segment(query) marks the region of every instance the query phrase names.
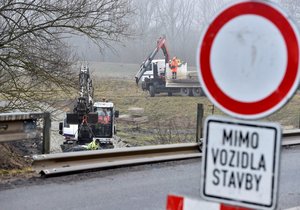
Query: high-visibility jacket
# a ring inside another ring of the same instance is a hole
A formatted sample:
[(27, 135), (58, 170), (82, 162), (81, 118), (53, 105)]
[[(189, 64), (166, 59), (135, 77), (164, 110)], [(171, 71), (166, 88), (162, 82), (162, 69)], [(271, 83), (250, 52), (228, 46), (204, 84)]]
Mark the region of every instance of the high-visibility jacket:
[(88, 144), (87, 147), (88, 150), (95, 150), (99, 149), (99, 145), (97, 144), (95, 140), (94, 140)]
[(170, 66), (171, 66), (171, 71), (173, 72), (177, 72), (178, 64), (178, 63), (177, 59), (173, 59)]

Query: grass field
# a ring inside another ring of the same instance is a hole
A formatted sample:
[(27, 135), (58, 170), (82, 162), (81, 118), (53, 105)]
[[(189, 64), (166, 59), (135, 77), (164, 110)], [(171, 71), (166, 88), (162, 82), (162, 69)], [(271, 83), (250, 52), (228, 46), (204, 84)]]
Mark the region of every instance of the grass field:
[[(120, 114), (128, 114), (128, 108), (133, 107), (137, 107), (144, 108), (144, 115), (149, 117), (149, 122), (142, 124), (133, 124), (122, 122), (118, 122), (118, 136), (135, 146), (143, 145), (160, 144), (183, 142), (195, 142), (196, 128), (197, 104), (200, 103), (204, 105), (204, 117), (212, 114), (221, 115), (226, 115), (219, 110), (205, 97), (184, 97), (177, 95), (169, 97), (165, 94), (158, 95), (153, 98), (149, 96), (148, 92), (143, 92), (135, 83), (134, 75), (138, 71), (139, 65), (129, 64), (94, 63), (91, 69), (96, 78), (94, 80), (95, 100), (101, 100), (104, 98), (114, 102), (116, 109), (120, 111)], [(276, 113), (262, 120), (279, 122), (285, 129), (295, 128), (299, 127), (300, 114), (300, 96), (298, 92), (286, 106)]]

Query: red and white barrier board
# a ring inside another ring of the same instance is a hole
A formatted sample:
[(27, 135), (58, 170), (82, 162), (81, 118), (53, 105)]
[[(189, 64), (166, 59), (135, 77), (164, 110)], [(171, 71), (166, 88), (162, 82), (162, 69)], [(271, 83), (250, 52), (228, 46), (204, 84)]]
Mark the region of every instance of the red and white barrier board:
[(205, 201), (197, 200), (186, 197), (174, 195), (168, 195), (167, 200), (166, 210), (249, 210), (251, 209), (246, 208), (230, 206), (223, 204)]

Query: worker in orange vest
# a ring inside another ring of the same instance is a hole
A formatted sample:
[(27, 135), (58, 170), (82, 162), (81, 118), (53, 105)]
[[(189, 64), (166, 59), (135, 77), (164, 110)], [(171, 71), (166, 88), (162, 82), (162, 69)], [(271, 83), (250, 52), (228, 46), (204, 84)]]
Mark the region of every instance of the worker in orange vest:
[(178, 61), (176, 57), (173, 57), (172, 62), (171, 60), (170, 66), (172, 73), (172, 79), (176, 79), (177, 75)]

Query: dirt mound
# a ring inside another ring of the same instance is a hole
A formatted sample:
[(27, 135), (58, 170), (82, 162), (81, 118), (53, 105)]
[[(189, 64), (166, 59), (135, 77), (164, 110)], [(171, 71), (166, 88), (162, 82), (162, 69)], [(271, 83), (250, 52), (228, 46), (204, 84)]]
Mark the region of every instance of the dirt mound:
[(30, 140), (17, 141), (13, 142), (5, 143), (0, 144), (0, 170), (19, 169), (23, 169), (23, 168), (31, 166), (31, 156), (34, 154), (41, 154), (42, 148), (42, 140), (40, 139), (34, 139)]
[(0, 169), (5, 169), (3, 170), (12, 169), (22, 169), (22, 168), (30, 166), (31, 163), (30, 162), (29, 158), (25, 158), (21, 153), (15, 146), (8, 144), (0, 144)]

